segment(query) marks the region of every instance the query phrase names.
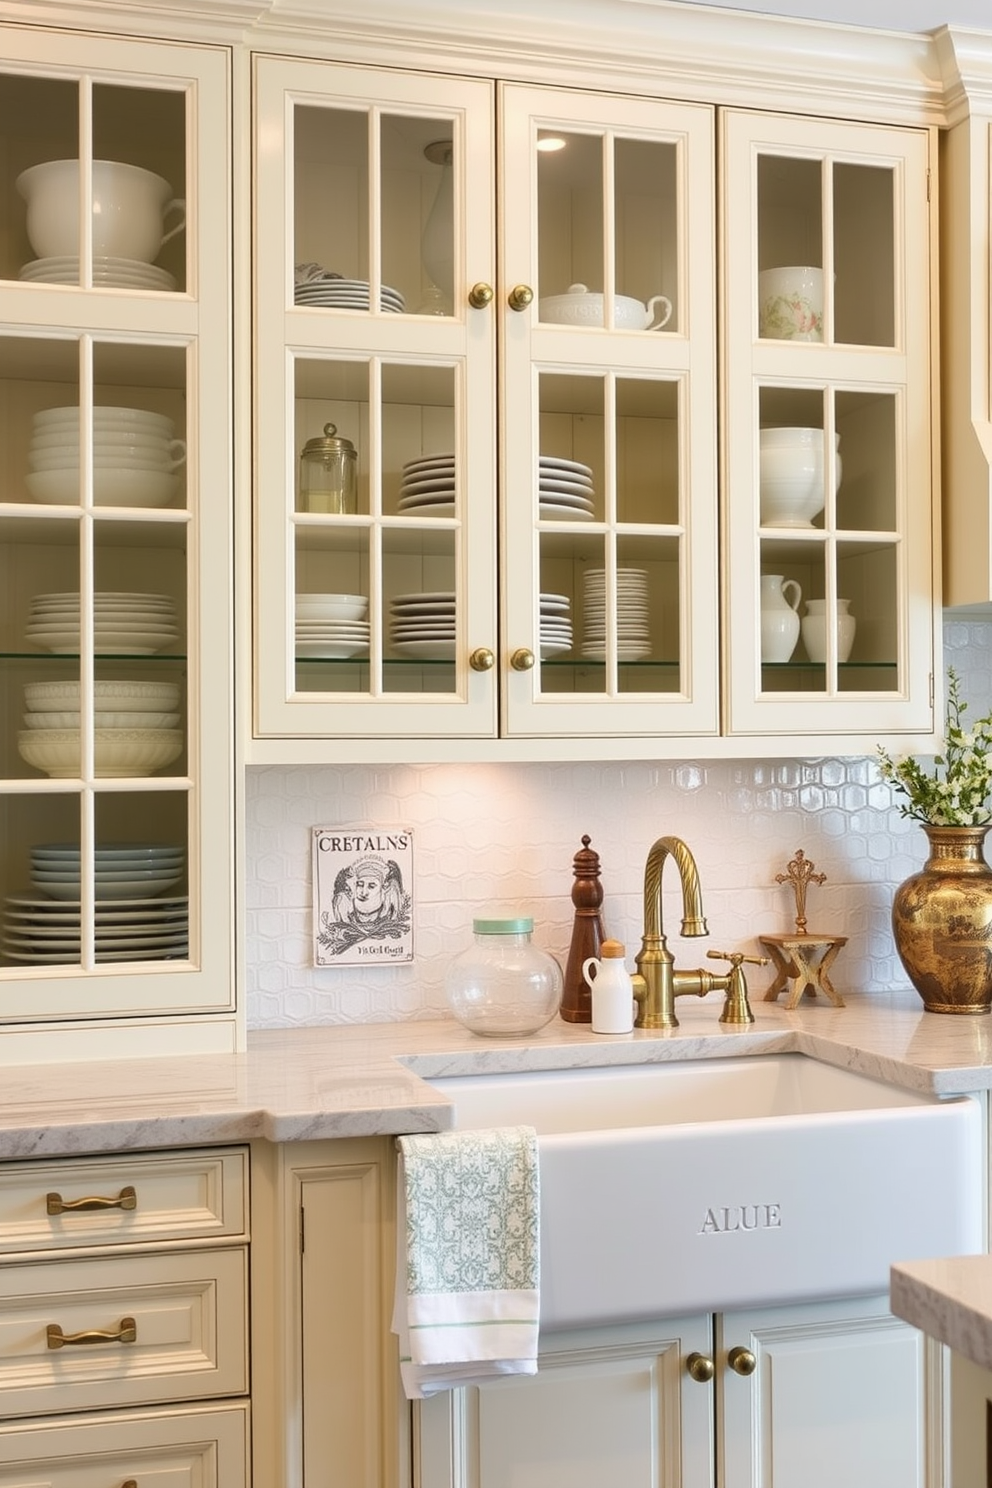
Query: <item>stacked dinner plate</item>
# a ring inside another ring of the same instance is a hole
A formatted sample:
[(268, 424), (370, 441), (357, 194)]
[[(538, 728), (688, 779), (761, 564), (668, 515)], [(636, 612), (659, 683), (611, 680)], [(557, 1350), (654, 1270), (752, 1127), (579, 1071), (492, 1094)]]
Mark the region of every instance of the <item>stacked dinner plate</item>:
[[(616, 589), (617, 655), (620, 662), (643, 659), (651, 654), (647, 572), (641, 568), (617, 568)], [(592, 660), (604, 660), (606, 653), (606, 591), (604, 569), (592, 569), (585, 573), (583, 583), (583, 655)]]
[[(149, 898), (163, 893), (181, 880), (185, 865), (185, 848), (169, 844), (137, 842), (97, 845), (94, 850), (95, 897), (98, 902), (138, 897)], [(80, 895), (80, 848), (72, 844), (41, 844), (30, 847), (31, 887), (57, 900), (78, 902)]]
[(453, 516), (455, 512), (455, 457), (453, 453), (424, 456), (404, 464), (397, 510), (402, 513), (416, 512), (434, 516)]
[(595, 514), (595, 496), (593, 484), (593, 473), (590, 467), (574, 460), (542, 455), (539, 458), (539, 515), (542, 520), (560, 520), (565, 521), (592, 520)]
[[(97, 891), (94, 915), (95, 956), (98, 962), (184, 958), (188, 955), (188, 896), (162, 897), (162, 891), (153, 887), (155, 876), (141, 870), (142, 844), (97, 849)], [(31, 853), (51, 853), (41, 860), (48, 866), (66, 865), (78, 886), (70, 893), (67, 882), (43, 887), (37, 896), (11, 896), (5, 899), (0, 953), (6, 961), (19, 964), (70, 964), (79, 961), (81, 952), (78, 850), (67, 846), (65, 859), (57, 858), (58, 848), (33, 849)], [(179, 873), (169, 877), (172, 883), (182, 874), (182, 849), (162, 849), (163, 855), (155, 865), (158, 879), (167, 877), (165, 851), (178, 854)], [(123, 891), (129, 877), (123, 865), (133, 863), (132, 879), (139, 887), (129, 893)], [(115, 876), (108, 871), (111, 861), (122, 869)], [(110, 854), (104, 859), (108, 872), (101, 874), (101, 854)]]
[[(294, 285), (294, 298), (297, 305), (359, 310), (370, 310), (370, 286), (368, 281), (336, 277), (320, 277)], [(384, 312), (401, 313), (405, 307), (403, 296), (399, 291), (383, 284), (380, 290), (380, 307)]]
[(573, 631), (570, 613), (570, 601), (568, 596), (541, 592), (540, 597), (540, 650), (542, 659), (547, 659), (571, 650), (573, 642)]
[[(158, 266), (138, 260), (108, 256), (95, 256), (92, 265), (92, 280), (94, 287), (116, 287), (130, 289), (175, 291), (176, 286), (175, 277)], [(19, 280), (26, 282), (79, 285), (80, 281), (80, 261), (77, 255), (39, 258), (26, 263), (19, 271)]]
[[(179, 638), (175, 603), (169, 595), (108, 591), (96, 591), (93, 598), (94, 644), (96, 651), (124, 655), (151, 655), (168, 647)], [(35, 644), (56, 654), (78, 653), (80, 636), (80, 597), (78, 592), (38, 594), (32, 599), (26, 637)]]
[(390, 639), (393, 650), (401, 655), (426, 660), (452, 660), (455, 655), (456, 621), (456, 602), (454, 592), (425, 592), (396, 596), (390, 603)]
[(368, 652), (370, 633), (367, 596), (341, 593), (320, 593), (300, 592), (296, 598), (296, 656), (305, 659), (344, 659)]

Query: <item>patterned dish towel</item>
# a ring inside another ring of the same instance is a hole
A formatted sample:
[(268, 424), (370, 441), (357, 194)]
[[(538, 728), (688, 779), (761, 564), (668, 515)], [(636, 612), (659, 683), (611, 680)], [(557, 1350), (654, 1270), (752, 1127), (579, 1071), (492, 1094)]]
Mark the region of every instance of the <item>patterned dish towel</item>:
[(532, 1127), (509, 1128), (398, 1137), (397, 1279), (393, 1329), (400, 1338), (401, 1371), (406, 1395), (411, 1400), (504, 1374), (536, 1374), (539, 1324), (539, 1183), (537, 1137)]

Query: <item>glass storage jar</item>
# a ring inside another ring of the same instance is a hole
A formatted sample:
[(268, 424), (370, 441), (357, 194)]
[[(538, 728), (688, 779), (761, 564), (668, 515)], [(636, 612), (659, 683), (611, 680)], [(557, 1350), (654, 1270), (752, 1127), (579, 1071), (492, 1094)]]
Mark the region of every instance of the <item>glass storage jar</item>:
[(451, 1012), (462, 1024), (477, 1034), (502, 1037), (532, 1033), (547, 1024), (559, 1009), (563, 987), (563, 974), (556, 958), (532, 944), (533, 918), (473, 920), (474, 944), (453, 960), (446, 977), (446, 992)]

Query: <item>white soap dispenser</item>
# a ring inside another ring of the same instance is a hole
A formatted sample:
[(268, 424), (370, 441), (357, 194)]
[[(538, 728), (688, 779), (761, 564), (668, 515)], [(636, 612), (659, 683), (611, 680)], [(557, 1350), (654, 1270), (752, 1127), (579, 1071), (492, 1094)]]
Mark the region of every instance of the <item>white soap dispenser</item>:
[(624, 964), (625, 944), (612, 939), (604, 939), (601, 948), (601, 960), (593, 957), (585, 959), (582, 968), (583, 977), (591, 989), (591, 1026), (593, 1032), (613, 1034), (631, 1032), (634, 1025), (634, 997), (631, 977)]

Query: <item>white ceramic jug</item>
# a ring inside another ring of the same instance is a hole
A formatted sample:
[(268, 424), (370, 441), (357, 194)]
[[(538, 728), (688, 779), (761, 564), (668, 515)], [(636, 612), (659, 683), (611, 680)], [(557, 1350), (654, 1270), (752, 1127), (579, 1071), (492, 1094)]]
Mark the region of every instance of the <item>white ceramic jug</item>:
[(761, 575), (761, 662), (786, 662), (790, 660), (798, 639), (800, 630), (800, 618), (797, 612), (802, 598), (801, 586), (794, 580), (785, 578), (781, 575)]
[[(806, 605), (807, 614), (802, 618), (801, 627), (803, 639), (809, 659), (820, 664), (826, 660), (826, 600), (807, 600)], [(856, 618), (849, 613), (850, 599), (838, 597), (836, 601), (837, 614), (836, 621), (836, 639), (837, 661), (842, 664), (848, 660), (852, 649), (856, 631)]]

